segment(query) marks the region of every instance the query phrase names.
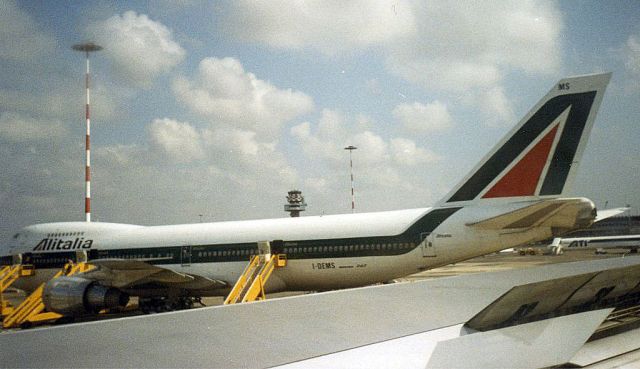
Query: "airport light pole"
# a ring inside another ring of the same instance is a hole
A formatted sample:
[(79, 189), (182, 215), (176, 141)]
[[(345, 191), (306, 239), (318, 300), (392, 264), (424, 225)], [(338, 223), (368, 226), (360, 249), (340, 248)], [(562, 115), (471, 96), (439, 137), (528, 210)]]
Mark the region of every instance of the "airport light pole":
[(72, 46), (72, 50), (84, 52), (86, 57), (86, 73), (85, 77), (86, 97), (86, 108), (85, 112), (86, 120), (86, 140), (85, 142), (86, 152), (85, 181), (85, 214), (86, 222), (91, 222), (90, 189), (90, 89), (89, 85), (90, 77), (90, 69), (89, 54), (103, 49), (102, 47), (91, 42), (84, 42), (86, 43), (77, 44)]
[(353, 166), (352, 155), (352, 151), (357, 149), (357, 147), (356, 147), (352, 145), (345, 147), (344, 149), (349, 151), (350, 167), (351, 189), (351, 205), (352, 213), (356, 212), (355, 211), (355, 204), (354, 185)]

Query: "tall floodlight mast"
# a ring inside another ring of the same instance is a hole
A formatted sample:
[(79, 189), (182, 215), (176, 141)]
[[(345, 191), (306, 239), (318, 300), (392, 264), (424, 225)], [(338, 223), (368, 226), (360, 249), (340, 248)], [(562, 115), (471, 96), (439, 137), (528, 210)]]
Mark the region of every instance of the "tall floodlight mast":
[(90, 70), (89, 53), (102, 50), (102, 47), (91, 42), (87, 42), (85, 43), (77, 44), (72, 46), (73, 50), (84, 52), (86, 57), (86, 74), (85, 78), (86, 94), (86, 156), (85, 179), (85, 210), (86, 222), (91, 222), (90, 189), (90, 87), (89, 83), (90, 79)]
[(351, 203), (352, 213), (356, 212), (355, 211), (355, 202), (354, 185), (353, 166), (352, 155), (352, 151), (357, 149), (357, 147), (351, 145), (344, 148), (344, 149), (349, 151), (350, 165), (351, 188)]

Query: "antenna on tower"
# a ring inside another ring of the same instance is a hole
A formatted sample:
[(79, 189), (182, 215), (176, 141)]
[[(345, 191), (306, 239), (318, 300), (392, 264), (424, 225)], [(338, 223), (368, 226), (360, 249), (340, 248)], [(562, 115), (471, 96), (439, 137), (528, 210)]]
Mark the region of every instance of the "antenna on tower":
[(84, 52), (86, 56), (86, 74), (85, 78), (86, 94), (86, 152), (85, 187), (85, 210), (86, 222), (91, 222), (90, 191), (90, 88), (89, 84), (90, 78), (90, 69), (89, 56), (90, 52), (95, 52), (103, 49), (102, 47), (92, 42), (84, 42), (86, 43), (77, 44), (72, 46), (73, 50)]

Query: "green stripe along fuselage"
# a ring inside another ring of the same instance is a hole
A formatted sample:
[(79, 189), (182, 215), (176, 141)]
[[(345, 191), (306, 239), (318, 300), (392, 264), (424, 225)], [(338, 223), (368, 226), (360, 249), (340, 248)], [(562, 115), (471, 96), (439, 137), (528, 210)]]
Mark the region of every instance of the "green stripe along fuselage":
[[(461, 207), (434, 209), (425, 214), (412, 224), (404, 231), (397, 235), (299, 240), (277, 240), (283, 242), (272, 242), (273, 252), (286, 254), (288, 259), (353, 258), (375, 256), (392, 256), (408, 253), (420, 245), (425, 235), (431, 233), (443, 222)], [(158, 265), (233, 262), (247, 261), (250, 256), (257, 253), (257, 242), (246, 243), (202, 244), (128, 248), (100, 249), (96, 240), (97, 247), (88, 251), (89, 260), (96, 259), (135, 259)], [(36, 267), (45, 268), (61, 267), (69, 259), (75, 259), (76, 251), (60, 251), (58, 252), (37, 252), (28, 256)]]

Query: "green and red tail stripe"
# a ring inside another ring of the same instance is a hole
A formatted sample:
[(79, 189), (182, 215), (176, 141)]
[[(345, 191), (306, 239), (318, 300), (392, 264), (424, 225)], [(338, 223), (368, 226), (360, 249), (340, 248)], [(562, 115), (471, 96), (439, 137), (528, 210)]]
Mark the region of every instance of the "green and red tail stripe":
[(570, 78), (560, 81), (487, 156), (442, 202), (446, 203), (463, 202), (485, 199), (520, 197), (556, 197), (565, 193), (577, 167), (605, 89), (611, 76), (604, 74)]

